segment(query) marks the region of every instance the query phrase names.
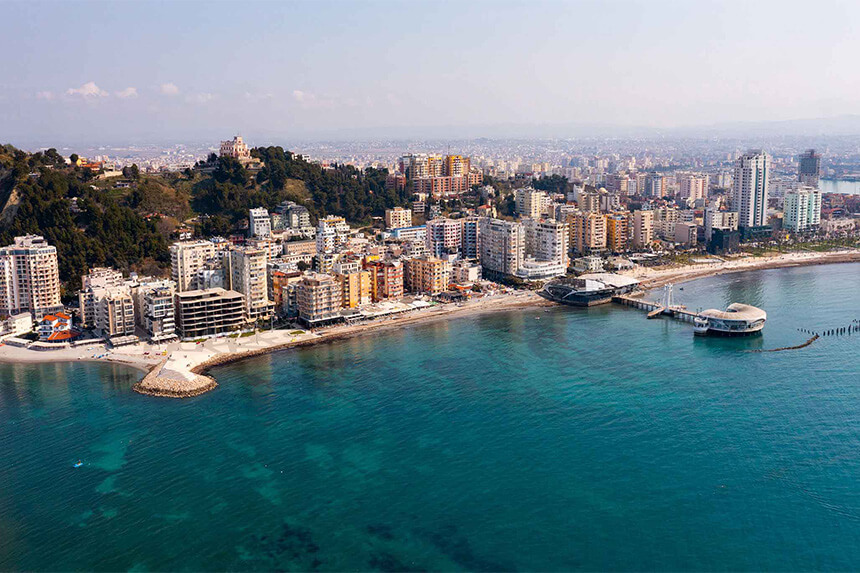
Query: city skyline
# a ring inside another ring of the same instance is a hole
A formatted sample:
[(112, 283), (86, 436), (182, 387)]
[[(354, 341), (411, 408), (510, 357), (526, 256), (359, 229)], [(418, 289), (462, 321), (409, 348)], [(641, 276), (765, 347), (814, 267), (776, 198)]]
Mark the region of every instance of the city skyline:
[[(465, 137), (623, 135), (697, 129), (742, 130), (773, 121), (775, 130), (860, 132), (859, 108), (853, 100), (860, 80), (848, 72), (860, 43), (847, 29), (860, 13), (858, 5), (825, 2), (813, 10), (798, 10), (799, 5), (730, 2), (685, 4), (673, 2), (472, 3), (436, 11), (430, 3), (255, 3), (243, 5), (184, 3), (62, 4), (10, 2), (3, 5), (8, 16), (0, 26), (0, 45), (17, 57), (7, 59), (4, 87), (0, 88), (0, 130), (11, 142), (22, 138), (64, 142), (166, 138), (202, 139), (229, 130), (260, 139), (287, 137), (307, 139), (424, 136)], [(814, 118), (842, 118), (811, 123)]]

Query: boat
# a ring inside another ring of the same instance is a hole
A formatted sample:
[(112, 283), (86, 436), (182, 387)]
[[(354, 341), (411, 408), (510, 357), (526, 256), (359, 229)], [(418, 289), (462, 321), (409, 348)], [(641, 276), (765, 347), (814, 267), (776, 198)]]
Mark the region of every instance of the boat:
[(78, 468), (84, 465), (82, 461), (81, 462), (80, 460), (73, 464), (74, 469), (75, 468)]
[(732, 336), (748, 336), (760, 334), (766, 322), (767, 316), (766, 311), (750, 305), (739, 303), (732, 303), (725, 310), (709, 309), (698, 314), (694, 319), (694, 334), (699, 335)]

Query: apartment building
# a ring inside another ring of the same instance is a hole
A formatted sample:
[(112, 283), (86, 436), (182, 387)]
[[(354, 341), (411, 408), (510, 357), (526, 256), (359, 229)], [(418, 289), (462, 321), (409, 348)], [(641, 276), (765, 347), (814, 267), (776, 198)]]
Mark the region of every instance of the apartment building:
[(175, 311), (176, 325), (179, 335), (184, 339), (194, 339), (228, 333), (241, 329), (245, 324), (245, 304), (243, 294), (233, 291), (228, 291), (222, 288), (184, 291), (175, 294)]
[(335, 278), (341, 286), (342, 294), (342, 306), (345, 308), (354, 308), (365, 305), (370, 303), (372, 299), (371, 274), (368, 270), (354, 269), (347, 272), (339, 272), (334, 274)]
[(455, 254), (460, 252), (462, 236), (462, 221), (444, 218), (439, 218), (427, 222), (426, 227), (426, 252), (433, 257), (440, 257), (447, 254)]
[(135, 321), (139, 327), (145, 330), (151, 342), (156, 343), (169, 341), (176, 338), (175, 307), (174, 301), (175, 284), (172, 280), (147, 280), (132, 287), (132, 294), (135, 304)]
[(246, 319), (250, 322), (269, 318), (273, 310), (273, 304), (268, 297), (267, 269), (268, 255), (266, 249), (250, 247), (232, 249), (223, 253), (223, 262), (227, 289), (241, 293), (244, 298)]
[(633, 212), (632, 223), (632, 243), (633, 247), (641, 249), (651, 245), (654, 237), (653, 226), (653, 211), (646, 211), (638, 210)]
[(607, 245), (607, 240), (606, 219), (604, 215), (597, 212), (583, 212), (575, 214), (571, 219), (570, 224), (570, 243), (575, 253), (588, 254), (605, 250)]
[(310, 326), (318, 325), (339, 318), (339, 312), (342, 307), (342, 285), (332, 276), (327, 274), (309, 273), (303, 277), (296, 287), (298, 318)]
[(317, 253), (330, 253), (335, 252), (343, 248), (346, 244), (348, 240), (350, 229), (345, 219), (342, 217), (331, 216), (319, 220), (317, 229), (316, 242)]
[(522, 223), (488, 218), (484, 218), (479, 221), (480, 243), (480, 260), (485, 276), (492, 277), (515, 276), (524, 259), (525, 253), (525, 238)]
[(249, 209), (249, 230), (250, 236), (258, 238), (267, 238), (271, 236), (271, 220), (268, 210), (262, 207)]
[(821, 191), (813, 187), (804, 186), (798, 189), (789, 192), (785, 195), (784, 212), (784, 228), (793, 232), (801, 232), (819, 226), (821, 217), (821, 204), (822, 198)]
[(407, 291), (415, 293), (434, 295), (446, 291), (450, 282), (451, 274), (451, 262), (426, 255), (421, 257), (405, 260), (405, 279)]
[(629, 218), (628, 214), (622, 213), (613, 213), (606, 216), (605, 220), (606, 224), (606, 247), (612, 252), (616, 253), (624, 251), (629, 248)]
[(79, 301), (80, 321), (82, 328), (95, 328), (96, 304), (96, 291), (102, 289), (113, 287), (121, 287), (124, 283), (124, 279), (122, 273), (114, 269), (101, 267), (97, 267), (92, 269), (87, 275), (82, 276), (82, 288), (78, 295)]
[(412, 211), (401, 207), (394, 207), (396, 208), (386, 210), (385, 213), (384, 218), (386, 229), (394, 229), (410, 227), (412, 226)]
[(0, 248), (0, 315), (6, 316), (19, 314), (23, 312), (30, 312), (37, 321), (42, 319), (46, 314), (61, 312), (63, 308), (60, 296), (60, 283), (56, 248), (48, 244), (43, 237), (35, 235), (14, 237), (14, 244)]
[(187, 290), (195, 290), (201, 288), (198, 275), (206, 266), (207, 262), (215, 259), (218, 250), (213, 242), (200, 240), (198, 241), (187, 241), (174, 243), (170, 248), (171, 262), (171, 278), (176, 284), (177, 292), (183, 292)]
[(404, 293), (404, 266), (402, 262), (398, 260), (390, 261), (375, 261), (365, 263), (365, 268), (370, 272), (371, 290), (372, 301), (377, 302), (383, 300), (396, 300), (402, 298)]
[(522, 217), (537, 219), (541, 218), (550, 204), (550, 197), (543, 191), (534, 189), (530, 187), (515, 190), (515, 203), (517, 213)]
[(567, 269), (569, 259), (569, 224), (551, 220), (524, 219), (523, 224), (525, 239), (525, 250), (527, 255), (531, 255), (536, 261), (551, 261)]

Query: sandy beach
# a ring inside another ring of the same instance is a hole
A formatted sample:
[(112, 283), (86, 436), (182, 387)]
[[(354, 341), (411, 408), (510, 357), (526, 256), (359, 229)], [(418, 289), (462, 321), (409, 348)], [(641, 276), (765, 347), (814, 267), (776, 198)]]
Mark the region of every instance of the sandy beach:
[[(279, 350), (334, 341), (378, 330), (459, 317), (524, 308), (554, 305), (531, 291), (515, 291), (477, 298), (463, 303), (438, 304), (406, 313), (355, 324), (345, 324), (311, 331), (296, 329), (261, 331), (248, 336), (212, 338), (202, 342), (178, 342), (156, 345), (144, 343), (111, 349), (103, 344), (48, 351), (38, 351), (4, 344), (0, 346), (0, 362), (30, 363), (68, 361), (98, 361), (128, 365), (147, 373), (133, 388), (137, 392), (150, 395), (181, 398), (199, 395), (217, 387), (217, 382), (206, 374), (211, 367)], [(725, 273), (819, 264), (827, 264), (860, 261), (860, 250), (824, 253), (794, 253), (762, 257), (738, 257), (717, 259), (712, 263), (649, 268), (641, 267), (621, 273), (641, 280), (644, 289), (655, 289), (669, 283), (679, 283)]]

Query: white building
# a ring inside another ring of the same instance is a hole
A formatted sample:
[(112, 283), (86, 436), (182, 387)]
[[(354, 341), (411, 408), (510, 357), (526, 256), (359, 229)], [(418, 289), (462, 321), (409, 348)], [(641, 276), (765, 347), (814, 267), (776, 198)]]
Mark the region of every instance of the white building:
[(261, 207), (249, 209), (249, 231), (251, 236), (259, 238), (266, 238), (271, 236), (271, 221), (269, 213), (266, 208)]
[(348, 239), (350, 230), (349, 226), (343, 217), (330, 216), (319, 220), (317, 230), (316, 241), (318, 253), (331, 253), (340, 250), (346, 243)]
[(446, 254), (459, 253), (461, 245), (462, 233), (460, 221), (446, 218), (438, 218), (427, 222), (426, 227), (426, 251), (430, 256), (437, 257), (441, 257)]
[(768, 193), (771, 164), (771, 157), (763, 151), (759, 150), (750, 151), (738, 158), (734, 169), (732, 202), (739, 214), (739, 219), (738, 223), (740, 227), (754, 227), (767, 225), (767, 213)]
[(515, 196), (516, 210), (519, 216), (539, 219), (551, 203), (549, 196), (543, 191), (534, 189), (530, 187), (515, 190)]
[(738, 213), (733, 211), (722, 211), (711, 208), (707, 208), (704, 214), (704, 233), (706, 242), (711, 240), (713, 229), (718, 228), (728, 230), (738, 230)]
[(816, 227), (820, 224), (821, 208), (821, 191), (815, 188), (805, 186), (796, 190), (790, 191), (785, 195), (784, 208), (784, 219), (783, 224), (786, 229), (793, 232), (801, 232)]
[(268, 258), (266, 249), (249, 247), (232, 249), (224, 253), (223, 260), (227, 289), (242, 294), (244, 298), (246, 318), (249, 322), (269, 318), (275, 305), (268, 298), (267, 268)]
[(40, 320), (46, 314), (61, 312), (63, 308), (60, 296), (60, 285), (57, 254), (56, 248), (48, 244), (43, 237), (34, 235), (15, 237), (13, 244), (0, 249), (0, 315), (5, 316), (18, 314), (22, 312), (30, 312), (36, 320)]
[(188, 241), (175, 243), (170, 247), (171, 259), (171, 279), (177, 284), (177, 293), (202, 288), (198, 283), (198, 273), (206, 267), (206, 263), (216, 257), (216, 245), (209, 241)]
[(486, 275), (515, 276), (524, 259), (525, 253), (525, 237), (522, 223), (496, 219), (484, 218), (479, 222), (480, 234), (480, 261)]

